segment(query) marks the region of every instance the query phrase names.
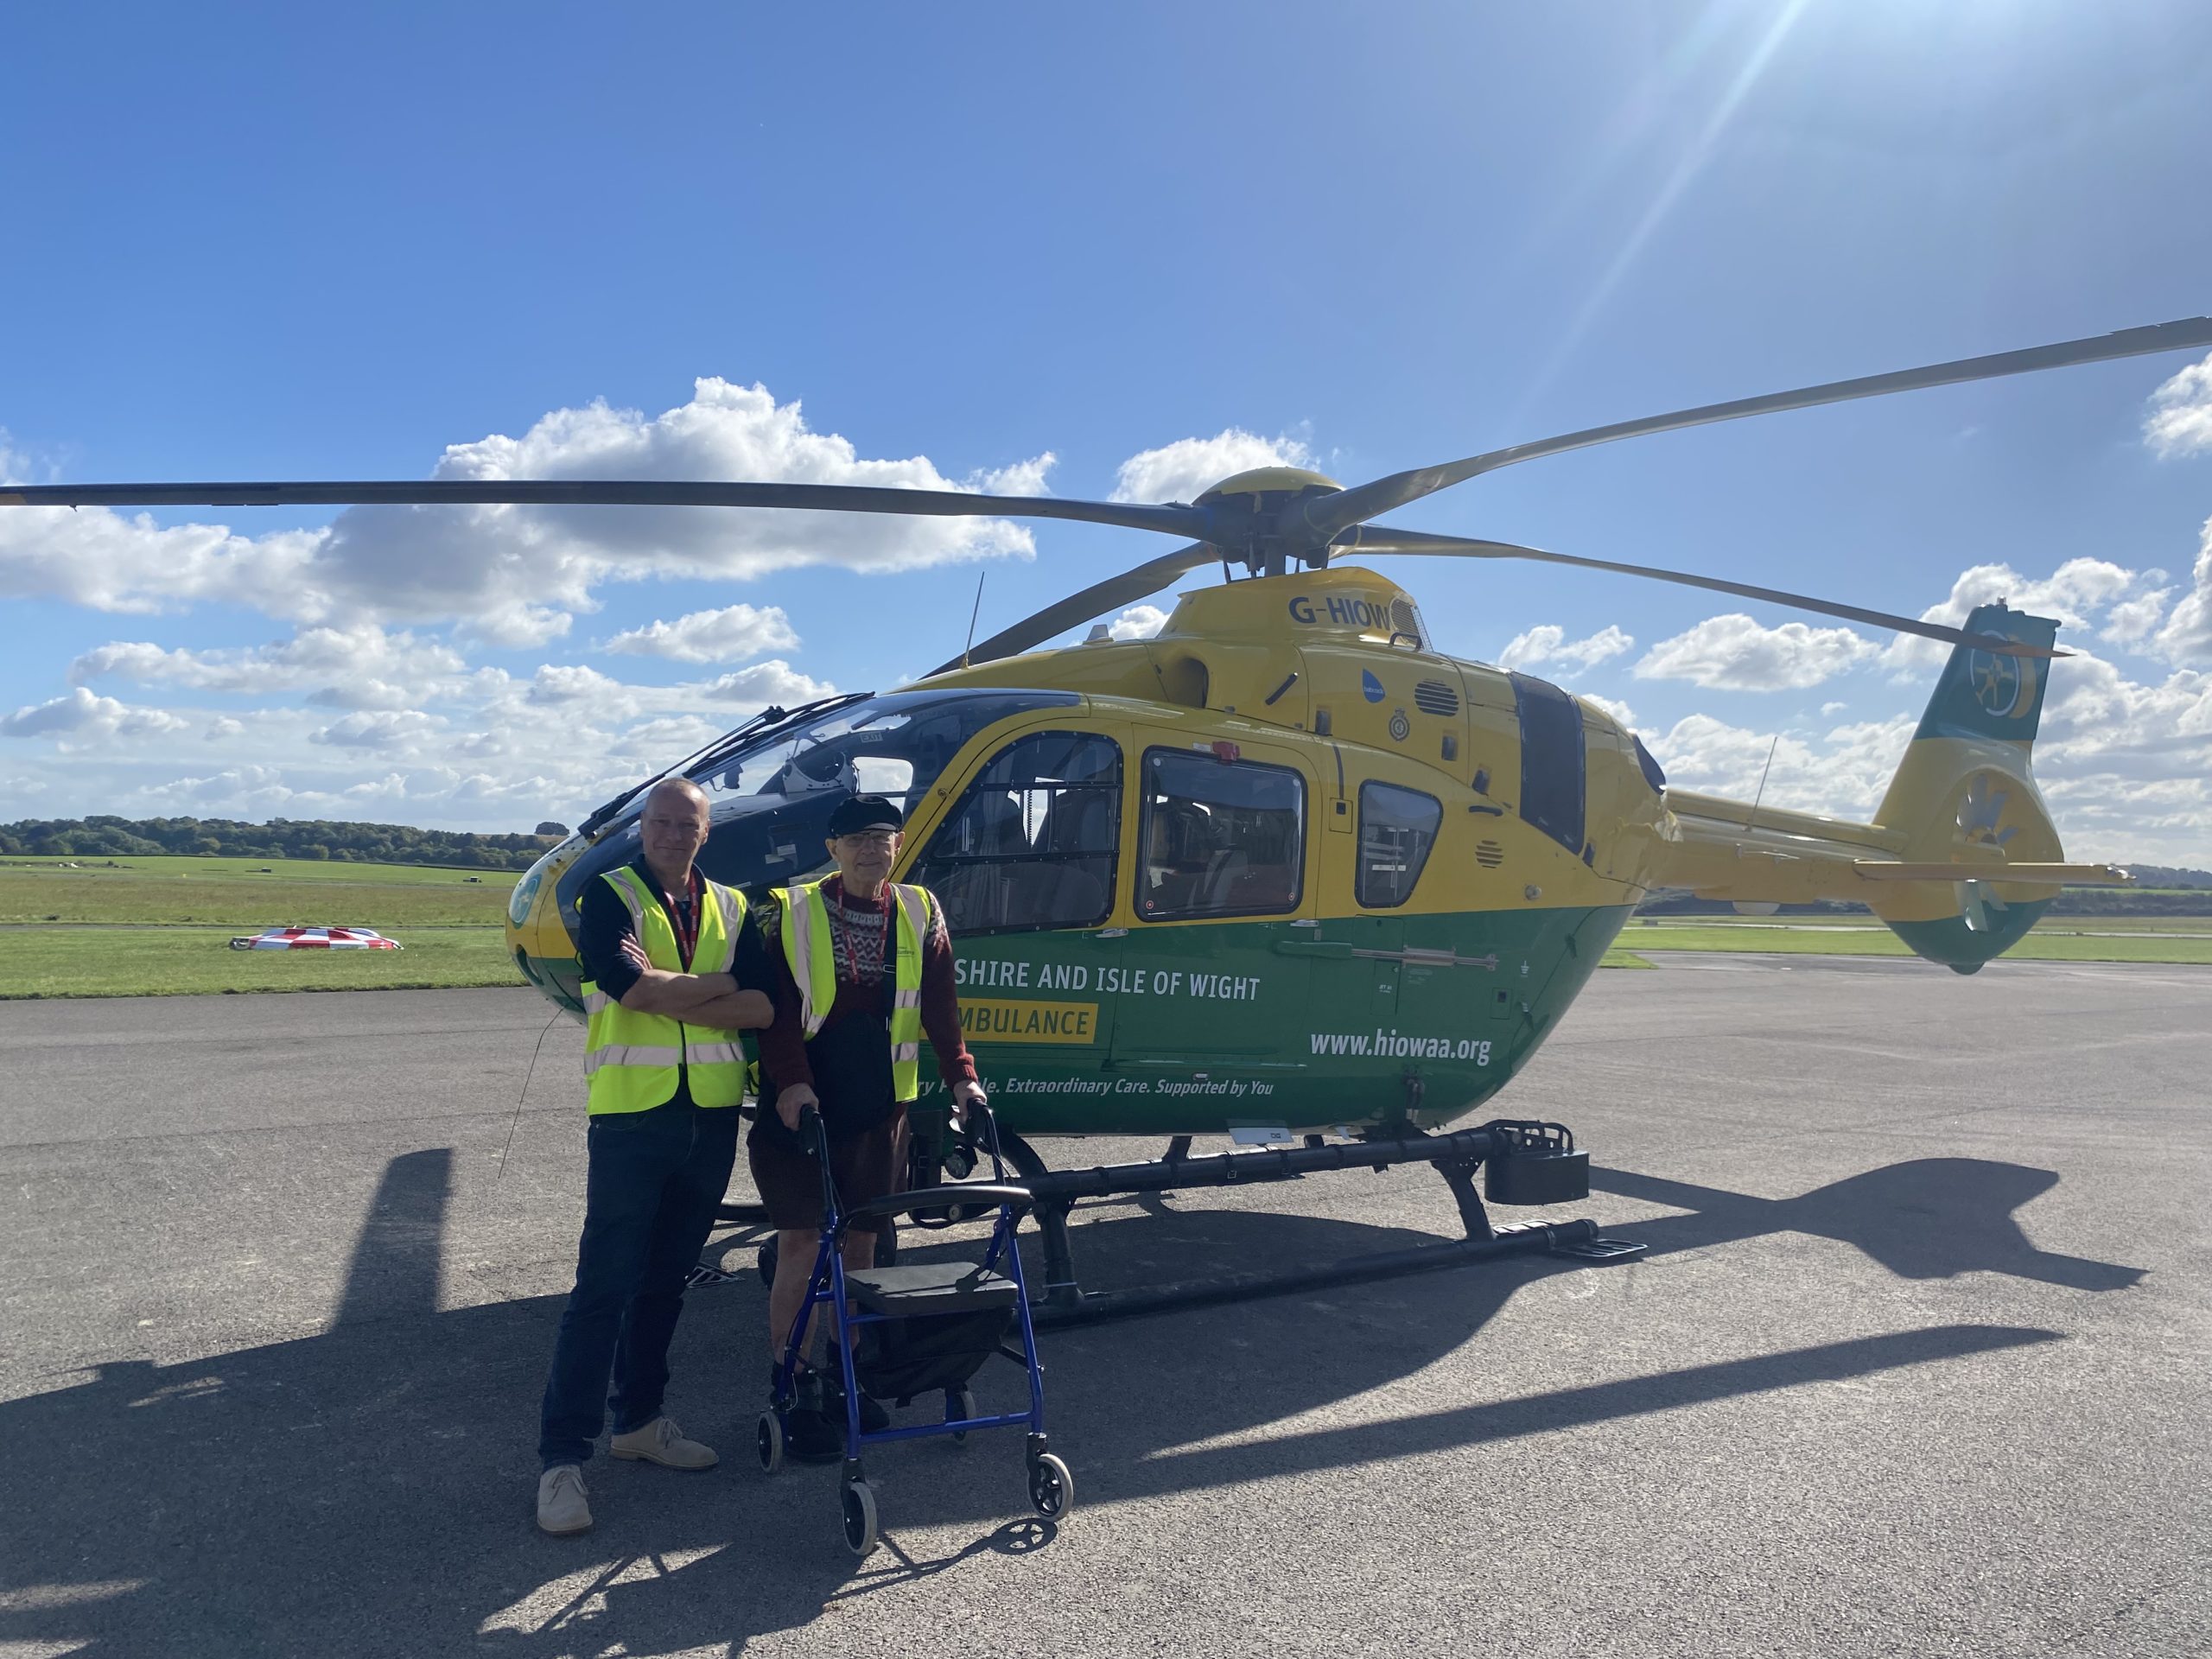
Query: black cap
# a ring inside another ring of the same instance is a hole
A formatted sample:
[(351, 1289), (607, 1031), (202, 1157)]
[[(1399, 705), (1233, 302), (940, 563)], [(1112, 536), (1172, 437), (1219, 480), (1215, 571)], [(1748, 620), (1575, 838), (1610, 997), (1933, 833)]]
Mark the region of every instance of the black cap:
[(896, 830), (903, 829), (903, 817), (898, 807), (883, 797), (873, 795), (855, 795), (840, 803), (830, 814), (827, 833), (835, 839), (867, 830), (882, 828)]

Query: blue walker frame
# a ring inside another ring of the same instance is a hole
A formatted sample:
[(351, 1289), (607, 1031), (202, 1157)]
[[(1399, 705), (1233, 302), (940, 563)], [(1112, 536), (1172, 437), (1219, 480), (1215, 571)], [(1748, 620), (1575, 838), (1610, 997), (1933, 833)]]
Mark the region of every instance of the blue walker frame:
[[(875, 1541), (875, 1505), (862, 1468), (861, 1450), (866, 1446), (947, 1435), (963, 1441), (970, 1431), (1024, 1427), (1032, 1504), (1048, 1521), (1060, 1517), (1073, 1505), (1072, 1478), (1065, 1463), (1050, 1452), (1046, 1426), (1041, 1368), (1016, 1233), (1020, 1221), (1034, 1203), (1029, 1188), (1007, 1182), (995, 1119), (987, 1103), (978, 1102), (970, 1109), (992, 1160), (994, 1179), (911, 1190), (846, 1209), (840, 1205), (830, 1169), (827, 1129), (811, 1107), (802, 1111), (798, 1133), (811, 1139), (822, 1172), (823, 1216), (820, 1240), (807, 1291), (774, 1368), (771, 1405), (758, 1426), (760, 1461), (769, 1473), (780, 1466), (799, 1357), (797, 1338), (824, 1304), (834, 1309), (844, 1394), (845, 1447), (840, 1484), (848, 1543), (856, 1554), (866, 1554)], [(956, 1398), (974, 1396), (965, 1386), (948, 1390), (943, 1421), (865, 1433), (861, 1427), (855, 1338), (861, 1325), (897, 1321), (898, 1315), (855, 1312), (849, 1300), (841, 1245), (855, 1221), (908, 1211), (974, 1204), (995, 1201), (999, 1214), (981, 1270), (988, 1274), (1004, 1258), (1014, 1295), (1029, 1395), (1027, 1410), (966, 1417), (954, 1414)]]

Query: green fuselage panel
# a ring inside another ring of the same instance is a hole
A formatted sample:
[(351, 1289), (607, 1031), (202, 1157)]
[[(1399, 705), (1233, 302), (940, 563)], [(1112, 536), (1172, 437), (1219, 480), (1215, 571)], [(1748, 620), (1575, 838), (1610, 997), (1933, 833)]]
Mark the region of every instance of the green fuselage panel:
[[(1437, 916), (1372, 915), (1306, 924), (1268, 920), (1006, 935), (958, 942), (963, 1027), (1002, 1121), (1023, 1135), (1294, 1132), (1374, 1123), (1403, 1114), (1424, 1127), (1449, 1122), (1478, 1109), (1526, 1062), (1577, 994), (1628, 917), (1629, 906)], [(924, 1098), (938, 1090), (933, 1059), (924, 1056)]]

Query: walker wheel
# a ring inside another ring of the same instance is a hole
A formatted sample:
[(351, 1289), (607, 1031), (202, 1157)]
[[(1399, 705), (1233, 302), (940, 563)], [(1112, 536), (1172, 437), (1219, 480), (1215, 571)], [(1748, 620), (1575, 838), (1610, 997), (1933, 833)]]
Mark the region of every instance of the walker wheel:
[(1045, 1453), (1034, 1459), (1029, 1466), (1029, 1491), (1032, 1503), (1040, 1516), (1051, 1521), (1064, 1518), (1073, 1508), (1075, 1497), (1074, 1482), (1069, 1467), (1057, 1454)]
[[(976, 1401), (971, 1390), (963, 1388), (946, 1390), (947, 1421), (954, 1421), (972, 1419), (978, 1414)], [(957, 1429), (950, 1436), (956, 1445), (964, 1444), (969, 1437), (969, 1431)]]
[(864, 1558), (875, 1548), (878, 1540), (878, 1510), (871, 1486), (864, 1480), (847, 1483), (841, 1491), (845, 1541), (855, 1557)]
[(764, 1474), (772, 1475), (779, 1471), (784, 1461), (785, 1436), (780, 1419), (773, 1410), (761, 1412), (756, 1422), (756, 1454)]

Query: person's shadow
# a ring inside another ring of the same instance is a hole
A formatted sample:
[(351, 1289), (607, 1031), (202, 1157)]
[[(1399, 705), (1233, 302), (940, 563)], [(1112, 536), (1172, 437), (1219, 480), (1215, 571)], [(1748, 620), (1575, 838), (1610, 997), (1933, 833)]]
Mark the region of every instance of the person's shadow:
[[(834, 1603), (902, 1579), (955, 1573), (981, 1553), (1017, 1558), (1053, 1546), (1052, 1529), (1027, 1516), (1020, 1433), (977, 1433), (963, 1449), (933, 1440), (871, 1453), (887, 1548), (856, 1568), (838, 1536), (834, 1470), (791, 1470), (770, 1481), (752, 1467), (750, 1425), (766, 1351), (755, 1281), (697, 1289), (677, 1337), (671, 1409), (725, 1454), (719, 1469), (695, 1476), (596, 1459), (587, 1468), (598, 1526), (571, 1540), (541, 1537), (531, 1522), (535, 1414), (562, 1298), (437, 1311), (435, 1292), (452, 1154), (440, 1148), (393, 1159), (366, 1217), (333, 1326), (323, 1334), (172, 1366), (102, 1364), (90, 1382), (0, 1405), (0, 1643), (79, 1644), (93, 1654), (442, 1654), (474, 1644), (528, 1655), (685, 1649), (809, 1624)], [(1518, 1287), (1560, 1268), (1528, 1260), (1366, 1287), (1355, 1294), (1243, 1304), (1153, 1325), (1074, 1330), (1046, 1338), (1053, 1441), (1076, 1467), (1079, 1507), (1605, 1421), (1690, 1402), (2054, 1339), (2047, 1330), (1964, 1325), (1802, 1349), (1597, 1386), (1255, 1440), (1242, 1433), (1420, 1372), (1476, 1333)], [(1996, 1164), (1927, 1186), (1910, 1164), (1780, 1205), (1698, 1191), (1700, 1214), (1618, 1229), (1663, 1250), (1789, 1226), (1853, 1238), (1904, 1274), (1992, 1268), (2094, 1289), (2133, 1281), (2134, 1270), (2044, 1255), (2020, 1237), (2008, 1211), (2053, 1178)], [(1154, 1208), (1111, 1211), (1081, 1228), (1084, 1262), (1102, 1284), (1189, 1277), (1197, 1262), (1228, 1269), (1317, 1262), (1417, 1242), (1407, 1231), (1289, 1215)], [(1002, 1365), (977, 1380), (984, 1402), (1015, 1405), (1020, 1375)], [(1692, 1192), (1610, 1171), (1599, 1184), (1647, 1197)], [(901, 1527), (966, 1538), (946, 1553), (908, 1548)]]

